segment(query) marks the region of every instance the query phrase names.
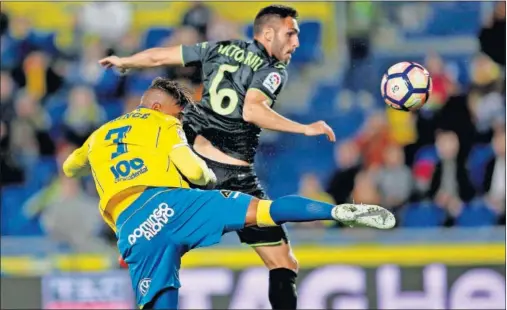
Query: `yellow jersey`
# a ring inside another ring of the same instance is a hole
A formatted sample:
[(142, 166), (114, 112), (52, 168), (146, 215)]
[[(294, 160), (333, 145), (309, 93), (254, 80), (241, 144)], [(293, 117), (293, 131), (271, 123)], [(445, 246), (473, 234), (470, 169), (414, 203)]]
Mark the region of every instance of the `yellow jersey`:
[(143, 192), (146, 187), (162, 187), (189, 188), (188, 180), (195, 184), (204, 185), (210, 180), (209, 171), (205, 163), (196, 156), (189, 148), (179, 120), (171, 116), (146, 108), (138, 108), (103, 125), (91, 134), (82, 147), (73, 152), (65, 162), (63, 166), (64, 173), (70, 177), (80, 176), (85, 172), (91, 172), (93, 176), (100, 201), (99, 209), (105, 221), (114, 230), (117, 217), (124, 210)]

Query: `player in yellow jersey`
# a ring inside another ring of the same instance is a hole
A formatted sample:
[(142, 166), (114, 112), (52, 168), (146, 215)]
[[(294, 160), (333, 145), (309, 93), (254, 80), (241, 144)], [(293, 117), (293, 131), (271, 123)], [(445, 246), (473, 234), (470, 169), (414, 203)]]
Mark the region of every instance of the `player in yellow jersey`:
[(332, 219), (349, 224), (356, 224), (385, 229), (393, 227), (395, 220), (391, 213), (381, 207), (345, 204), (336, 206), (296, 196), (286, 196), (273, 201), (261, 200), (239, 192), (191, 189), (190, 185), (205, 187), (212, 187), (216, 180), (214, 174), (199, 157), (194, 154), (187, 144), (179, 119), (183, 108), (191, 102), (188, 92), (177, 83), (158, 77), (143, 95), (140, 106), (135, 110), (105, 124), (91, 134), (83, 146), (72, 153), (64, 163), (63, 170), (68, 177), (77, 177), (88, 173), (92, 173), (100, 199), (100, 211), (104, 219), (116, 233), (120, 252), (128, 266), (138, 306), (145, 309), (176, 309), (178, 304), (179, 270), (182, 255), (193, 248), (208, 246), (218, 243), (224, 233), (252, 226), (267, 227), (279, 225), (286, 222), (301, 222)]

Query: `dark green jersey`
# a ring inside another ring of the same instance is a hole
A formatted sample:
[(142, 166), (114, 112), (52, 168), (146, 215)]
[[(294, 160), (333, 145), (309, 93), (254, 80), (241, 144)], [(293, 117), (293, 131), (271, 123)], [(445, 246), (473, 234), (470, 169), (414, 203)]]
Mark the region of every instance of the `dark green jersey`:
[(182, 46), (182, 55), (185, 66), (201, 65), (204, 90), (200, 104), (189, 106), (184, 113), (183, 124), (188, 138), (192, 142), (196, 135), (202, 135), (216, 147), (232, 157), (251, 162), (253, 161), (259, 141), (260, 127), (244, 121), (242, 116), (244, 100), (248, 89), (255, 88), (264, 93), (271, 101), (272, 106), (287, 80), (285, 65), (269, 55), (263, 46), (257, 41), (230, 40), (218, 42), (205, 42), (190, 46)]

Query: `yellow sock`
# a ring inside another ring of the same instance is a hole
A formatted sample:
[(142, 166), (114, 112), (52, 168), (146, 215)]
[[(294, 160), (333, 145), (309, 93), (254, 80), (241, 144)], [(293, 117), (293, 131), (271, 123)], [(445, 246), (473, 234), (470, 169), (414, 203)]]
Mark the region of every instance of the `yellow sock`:
[(261, 227), (265, 227), (278, 226), (274, 221), (271, 216), (270, 213), (270, 209), (272, 202), (271, 200), (260, 200), (258, 204), (257, 212), (256, 217), (257, 222), (257, 226)]

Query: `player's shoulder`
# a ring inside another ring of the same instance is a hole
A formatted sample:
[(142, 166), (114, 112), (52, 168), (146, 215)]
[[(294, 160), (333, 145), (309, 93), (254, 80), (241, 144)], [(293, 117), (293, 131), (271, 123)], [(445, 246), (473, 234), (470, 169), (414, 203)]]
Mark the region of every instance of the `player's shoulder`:
[(223, 51), (224, 48), (231, 46), (236, 46), (242, 49), (244, 49), (248, 47), (248, 42), (243, 40), (237, 39), (233, 39), (229, 40), (211, 41), (202, 42), (203, 48), (205, 48), (211, 51)]
[(163, 119), (164, 119), (164, 121), (167, 125), (168, 128), (175, 126), (181, 126), (181, 121), (175, 117), (169, 115), (165, 115)]
[(287, 69), (287, 64), (281, 61), (273, 61), (266, 67), (270, 70), (274, 72), (277, 72), (285, 76), (289, 75), (288, 74)]
[(279, 76), (285, 81), (288, 77), (287, 66), (284, 62), (274, 60), (266, 64), (257, 71), (261, 74), (260, 75), (266, 76), (273, 73), (274, 75), (278, 75)]

